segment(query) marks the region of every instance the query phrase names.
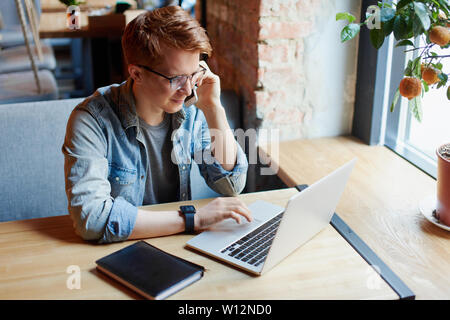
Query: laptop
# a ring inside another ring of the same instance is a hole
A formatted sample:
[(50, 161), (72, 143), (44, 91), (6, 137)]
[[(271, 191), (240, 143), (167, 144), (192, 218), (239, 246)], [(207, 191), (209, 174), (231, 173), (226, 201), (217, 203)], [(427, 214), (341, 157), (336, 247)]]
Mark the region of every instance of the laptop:
[(256, 275), (262, 275), (270, 270), (298, 248), (307, 242), (317, 234), (329, 224), (337, 206), (356, 161), (354, 159), (290, 198), (285, 208), (262, 200), (257, 200), (248, 206), (252, 213), (253, 221), (237, 224), (235, 220), (227, 219), (187, 241), (187, 247), (194, 249)]

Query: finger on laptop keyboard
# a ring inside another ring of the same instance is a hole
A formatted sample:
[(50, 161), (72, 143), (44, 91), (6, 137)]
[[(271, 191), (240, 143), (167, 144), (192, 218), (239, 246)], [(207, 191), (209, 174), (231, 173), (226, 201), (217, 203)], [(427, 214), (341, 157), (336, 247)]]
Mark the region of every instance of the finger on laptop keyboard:
[(242, 210), (242, 212), (244, 212), (246, 213), (245, 217), (246, 215), (247, 220), (251, 221), (252, 217), (252, 214), (250, 210), (247, 206), (241, 199), (237, 198), (235, 198), (236, 200), (236, 202)]
[(235, 213), (237, 212), (230, 211), (228, 211), (224, 213), (222, 217), (223, 217), (223, 219), (231, 218), (235, 220), (239, 225), (241, 220), (239, 214)]
[(230, 205), (230, 209), (234, 212), (245, 217), (249, 223), (252, 219), (251, 213), (248, 209), (239, 204), (235, 204), (231, 206)]

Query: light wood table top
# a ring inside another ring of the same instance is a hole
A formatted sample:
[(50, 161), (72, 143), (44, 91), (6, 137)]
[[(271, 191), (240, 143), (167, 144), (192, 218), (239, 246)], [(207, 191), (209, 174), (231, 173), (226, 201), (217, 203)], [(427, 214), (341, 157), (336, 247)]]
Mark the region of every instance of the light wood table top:
[[(41, 8), (42, 12), (66, 12), (67, 7), (58, 0), (40, 0)], [(85, 4), (81, 4), (79, 8), (83, 11), (86, 11), (94, 9), (98, 9), (103, 8), (108, 5), (115, 6), (117, 0), (87, 0)], [(131, 8), (136, 8), (136, 1), (127, 1), (131, 6)]]
[[(186, 248), (185, 243), (193, 236), (182, 234), (145, 240), (156, 247), (205, 267), (206, 271), (203, 278), (170, 297), (172, 299), (226, 300), (231, 299), (259, 300), (272, 299), (398, 299), (395, 293), (381, 278), (376, 286), (370, 285), (377, 275), (337, 232), (329, 225), (311, 240), (298, 249), (266, 274), (260, 277), (253, 276)], [(74, 232), (69, 215), (47, 218), (0, 223), (0, 299), (122, 299), (139, 298), (139, 296), (123, 286), (96, 271), (95, 261), (100, 258), (134, 243), (133, 241), (101, 245), (94, 244), (82, 241)], [(260, 198), (285, 207), (289, 197), (299, 192), (293, 188), (280, 190), (240, 195), (241, 200), (249, 204)], [(173, 203), (142, 207), (146, 210), (175, 210), (182, 204), (193, 204), (199, 207), (205, 205), (210, 199)], [(65, 272), (70, 265), (79, 266), (81, 271), (80, 280), (81, 289), (67, 289), (66, 282), (71, 274)]]
[[(123, 30), (119, 30), (115, 29), (111, 30), (91, 30), (89, 27), (87, 12), (83, 11), (80, 14), (80, 29), (74, 30), (69, 29), (66, 25), (66, 14), (63, 12), (42, 12), (40, 19), (39, 34), (40, 38), (81, 38), (98, 37), (121, 36)], [(126, 23), (128, 23), (141, 13), (145, 12), (145, 10), (127, 10), (124, 12)]]
[(432, 224), (420, 213), (419, 206), (420, 201), (429, 195), (435, 194), (436, 181), (385, 147), (381, 146), (368, 146), (352, 136), (283, 142), (279, 146), (279, 157), (276, 156), (277, 148), (269, 146), (262, 148), (263, 153), (273, 156), (272, 161), (279, 166), (278, 176), (290, 187), (301, 184), (311, 184), (345, 163), (356, 157), (358, 160), (336, 211), (340, 216), (405, 283), (416, 295), (416, 299), (450, 299), (450, 278), (448, 274), (450, 267), (450, 233)]

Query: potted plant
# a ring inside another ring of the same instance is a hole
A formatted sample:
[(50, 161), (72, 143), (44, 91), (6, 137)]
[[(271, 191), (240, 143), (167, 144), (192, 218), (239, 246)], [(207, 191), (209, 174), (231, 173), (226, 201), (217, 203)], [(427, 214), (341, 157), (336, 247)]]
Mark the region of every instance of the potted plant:
[[(350, 13), (344, 12), (336, 14), (336, 21), (343, 20), (348, 22), (341, 32), (341, 42), (348, 41), (356, 37), (362, 26), (370, 28), (370, 40), (373, 46), (377, 49), (381, 48), (386, 38), (392, 34), (397, 42), (396, 47), (406, 47), (406, 52), (417, 52), (417, 56), (409, 60), (402, 79), (394, 96), (390, 109), (392, 113), (400, 96), (408, 99), (409, 109), (418, 121), (422, 121), (422, 97), (431, 89), (441, 89), (450, 101), (450, 88), (448, 84), (448, 75), (443, 70), (444, 62), (449, 58), (450, 54), (437, 54), (434, 49), (439, 48), (446, 50), (450, 47), (450, 5), (448, 0), (399, 0), (396, 4), (391, 1), (378, 2), (378, 6), (370, 6), (366, 15), (366, 20), (361, 23), (355, 23), (356, 18)], [(437, 149), (438, 163), (436, 218), (445, 225), (450, 226), (450, 143)], [(425, 46), (417, 46), (413, 40), (421, 37)]]
[(435, 218), (442, 223), (450, 227), (450, 143), (442, 146), (437, 149), (438, 162), (437, 181), (437, 200), (436, 209), (434, 213), (433, 212)]

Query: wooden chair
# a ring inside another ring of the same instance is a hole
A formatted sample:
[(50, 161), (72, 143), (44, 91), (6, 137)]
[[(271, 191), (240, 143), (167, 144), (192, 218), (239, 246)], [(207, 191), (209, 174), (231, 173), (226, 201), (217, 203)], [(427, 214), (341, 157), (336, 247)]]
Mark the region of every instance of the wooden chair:
[[(24, 0), (32, 36), (35, 44), (31, 46), (32, 52), (36, 54), (38, 58), (36, 62), (37, 68), (40, 69), (54, 70), (56, 67), (56, 61), (52, 47), (49, 45), (42, 44), (39, 37), (39, 20), (37, 16), (37, 12), (33, 0)], [(31, 70), (32, 67), (28, 55), (26, 45), (21, 45), (8, 48), (0, 51), (0, 74), (14, 72)]]
[(31, 46), (27, 36), (28, 32), (21, 0), (15, 0), (17, 8), (22, 31), (25, 42), (26, 49), (31, 65), (31, 71), (26, 71), (11, 73), (0, 75), (0, 103), (7, 103), (31, 101), (47, 100), (58, 99), (58, 90), (54, 76), (47, 70), (39, 70), (35, 61)]

